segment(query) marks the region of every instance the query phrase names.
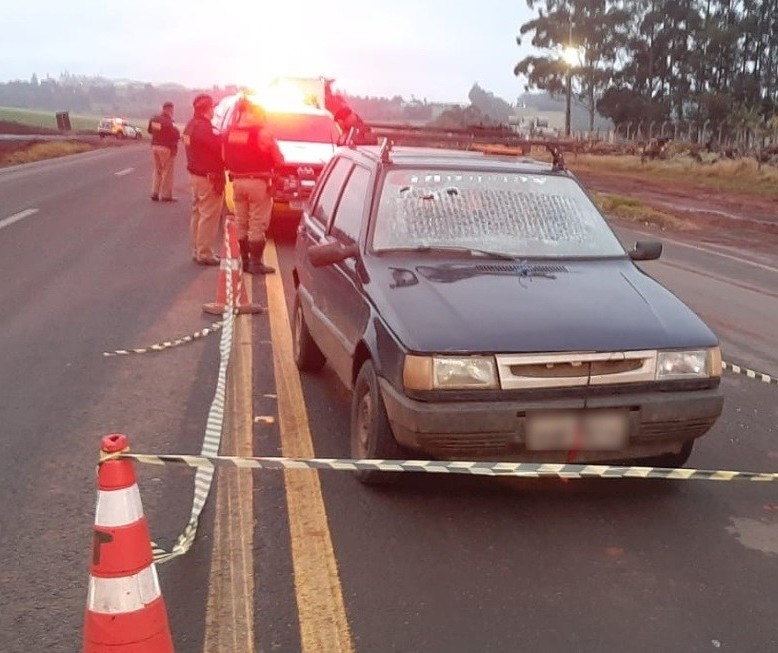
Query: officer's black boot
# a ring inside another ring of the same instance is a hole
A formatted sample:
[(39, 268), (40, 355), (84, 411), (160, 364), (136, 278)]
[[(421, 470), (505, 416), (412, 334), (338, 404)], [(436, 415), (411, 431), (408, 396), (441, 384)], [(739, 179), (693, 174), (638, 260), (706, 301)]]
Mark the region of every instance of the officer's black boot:
[(263, 254), (265, 247), (265, 240), (260, 241), (250, 242), (248, 243), (251, 259), (249, 270), (252, 274), (269, 274), (275, 272), (275, 268), (265, 265), (262, 261)]
[(249, 267), (250, 262), (249, 259), (249, 243), (247, 238), (238, 240), (240, 252), (240, 256), (242, 261), (242, 268), (244, 272), (250, 272)]

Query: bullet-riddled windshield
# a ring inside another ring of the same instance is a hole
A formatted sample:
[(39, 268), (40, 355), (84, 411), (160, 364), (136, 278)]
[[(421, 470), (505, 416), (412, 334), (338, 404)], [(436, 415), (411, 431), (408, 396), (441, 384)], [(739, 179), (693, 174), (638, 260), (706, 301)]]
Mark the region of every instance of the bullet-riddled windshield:
[(386, 174), (375, 220), (372, 245), (375, 251), (430, 246), (475, 248), (505, 253), (521, 257), (600, 257), (625, 256), (625, 251), (596, 208), (575, 181), (568, 178), (547, 175), (467, 171), (419, 170), (397, 169)]

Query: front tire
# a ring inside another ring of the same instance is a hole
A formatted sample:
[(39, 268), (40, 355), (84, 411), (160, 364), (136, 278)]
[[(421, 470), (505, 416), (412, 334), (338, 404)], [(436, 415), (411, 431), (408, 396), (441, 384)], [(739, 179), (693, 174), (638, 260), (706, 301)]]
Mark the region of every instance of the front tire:
[(306, 372), (316, 372), (320, 371), (326, 362), (326, 358), (314, 341), (306, 324), (299, 296), (300, 295), (296, 293), (293, 312), (293, 351), (295, 363), (299, 370)]
[[(362, 459), (407, 459), (406, 451), (396, 440), (391, 429), (381, 394), (377, 376), (372, 361), (367, 359), (363, 364), (357, 377), (352, 398), (351, 419), (351, 458)], [(393, 483), (399, 481), (400, 473), (374, 470), (359, 470), (354, 473), (359, 481), (367, 485), (379, 485)]]

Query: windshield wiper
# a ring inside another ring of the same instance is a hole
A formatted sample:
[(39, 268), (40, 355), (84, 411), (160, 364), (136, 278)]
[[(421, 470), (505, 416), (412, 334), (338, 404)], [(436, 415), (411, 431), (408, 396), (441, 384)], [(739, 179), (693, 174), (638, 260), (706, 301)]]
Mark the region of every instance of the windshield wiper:
[(480, 256), (494, 259), (516, 261), (520, 257), (506, 253), (469, 247), (461, 246), (431, 245), (419, 245), (419, 246), (408, 248), (399, 248), (399, 251), (408, 251), (424, 253), (425, 252), (446, 252), (463, 253), (472, 256)]

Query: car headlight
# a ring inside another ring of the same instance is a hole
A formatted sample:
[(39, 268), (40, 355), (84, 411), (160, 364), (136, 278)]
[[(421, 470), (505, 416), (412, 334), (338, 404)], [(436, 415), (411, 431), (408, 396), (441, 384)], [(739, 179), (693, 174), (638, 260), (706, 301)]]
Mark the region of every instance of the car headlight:
[(707, 349), (657, 352), (656, 380), (666, 380), (696, 378), (706, 378), (719, 377), (721, 373), (721, 356), (719, 347)]
[(499, 387), (494, 358), (489, 356), (473, 356), (461, 357), (439, 356), (421, 356), (407, 355), (404, 363), (403, 380), (405, 388), (410, 390), (479, 389), (495, 389)]

